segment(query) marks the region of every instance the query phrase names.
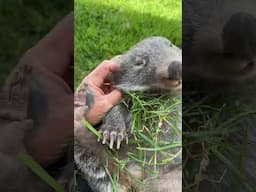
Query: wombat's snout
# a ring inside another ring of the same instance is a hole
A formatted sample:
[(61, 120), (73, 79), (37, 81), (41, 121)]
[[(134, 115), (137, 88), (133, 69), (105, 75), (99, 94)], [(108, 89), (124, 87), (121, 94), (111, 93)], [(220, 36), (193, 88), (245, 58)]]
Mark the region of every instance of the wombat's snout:
[(171, 81), (172, 80), (178, 81), (182, 79), (182, 65), (181, 61), (173, 61), (170, 65), (169, 63), (168, 70), (168, 77)]

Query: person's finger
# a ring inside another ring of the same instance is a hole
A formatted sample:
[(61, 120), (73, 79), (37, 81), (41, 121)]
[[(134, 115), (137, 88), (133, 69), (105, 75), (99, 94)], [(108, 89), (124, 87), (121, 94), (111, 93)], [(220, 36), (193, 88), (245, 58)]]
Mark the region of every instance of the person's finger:
[(118, 65), (118, 64), (112, 61), (103, 61), (103, 63), (102, 63), (93, 70), (89, 76), (89, 78), (88, 78), (94, 85), (99, 87), (102, 86), (105, 80), (109, 74), (117, 70), (119, 66)]
[(106, 96), (105, 94), (105, 99), (109, 101), (108, 102), (112, 105), (115, 105), (119, 103), (121, 101), (122, 97), (122, 93), (120, 91), (115, 89), (116, 90), (114, 90), (108, 94)]
[(72, 64), (73, 56), (73, 47), (74, 49), (73, 40), (74, 33), (73, 29), (74, 17), (73, 12), (72, 12), (68, 15), (53, 28), (43, 39), (38, 42), (36, 46), (32, 48), (32, 52), (35, 53), (40, 61), (38, 64), (42, 65), (54, 73), (59, 74), (57, 75), (62, 75), (67, 71), (68, 67)]

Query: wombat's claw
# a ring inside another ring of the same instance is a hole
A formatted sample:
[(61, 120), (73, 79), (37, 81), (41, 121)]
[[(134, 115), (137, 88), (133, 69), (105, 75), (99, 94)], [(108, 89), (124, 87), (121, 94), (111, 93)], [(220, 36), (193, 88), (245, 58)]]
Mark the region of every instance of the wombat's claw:
[(119, 133), (117, 137), (117, 149), (120, 149), (121, 142), (124, 138), (123, 134), (121, 133)]
[(106, 129), (103, 133), (103, 139), (102, 144), (105, 144), (107, 139), (109, 139), (109, 131), (107, 130)]
[(113, 145), (116, 139), (117, 135), (117, 133), (115, 132), (111, 132), (110, 137), (110, 146), (109, 146), (111, 150), (113, 147)]
[[(116, 149), (120, 149), (121, 143), (124, 139), (126, 139), (126, 143), (128, 143), (128, 139), (127, 134), (122, 133), (124, 132), (116, 133), (118, 132), (114, 131), (109, 132), (108, 130), (102, 131), (104, 130), (99, 130), (99, 133), (102, 134), (102, 144), (106, 144), (106, 143), (109, 139), (109, 145), (110, 149), (113, 149), (114, 144), (116, 141)], [(99, 142), (99, 139), (98, 140)]]

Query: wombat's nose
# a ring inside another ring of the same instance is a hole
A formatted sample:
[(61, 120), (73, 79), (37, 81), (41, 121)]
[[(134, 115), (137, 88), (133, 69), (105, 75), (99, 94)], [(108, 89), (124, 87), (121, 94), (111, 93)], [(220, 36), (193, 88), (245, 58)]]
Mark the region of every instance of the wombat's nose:
[(224, 48), (224, 52), (230, 54), (247, 58), (252, 58), (256, 53), (256, 18), (252, 15), (245, 13), (237, 13), (231, 16), (231, 17), (224, 26), (222, 36)]
[(170, 80), (181, 80), (182, 78), (182, 65), (181, 61), (173, 61), (170, 65), (169, 63), (168, 70), (168, 75)]

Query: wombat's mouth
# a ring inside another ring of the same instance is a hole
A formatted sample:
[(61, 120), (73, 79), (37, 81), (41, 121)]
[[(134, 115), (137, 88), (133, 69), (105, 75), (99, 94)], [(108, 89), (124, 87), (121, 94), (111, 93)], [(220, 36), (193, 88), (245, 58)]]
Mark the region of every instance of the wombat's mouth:
[(182, 80), (174, 80), (164, 79), (160, 82), (162, 83), (166, 86), (164, 87), (169, 87), (171, 89), (176, 88), (181, 86), (182, 82)]
[(124, 84), (120, 84), (118, 85), (114, 85), (113, 87), (126, 93), (131, 92), (144, 92), (150, 89), (150, 86), (146, 85), (138, 85)]
[(136, 92), (143, 92), (144, 94), (157, 95), (170, 95), (175, 94), (181, 90), (182, 86), (182, 80), (177, 81), (169, 80), (163, 80), (158, 83), (153, 84), (149, 85), (137, 85), (131, 86), (131, 84), (121, 84), (113, 86), (113, 87), (122, 91), (125, 93)]

